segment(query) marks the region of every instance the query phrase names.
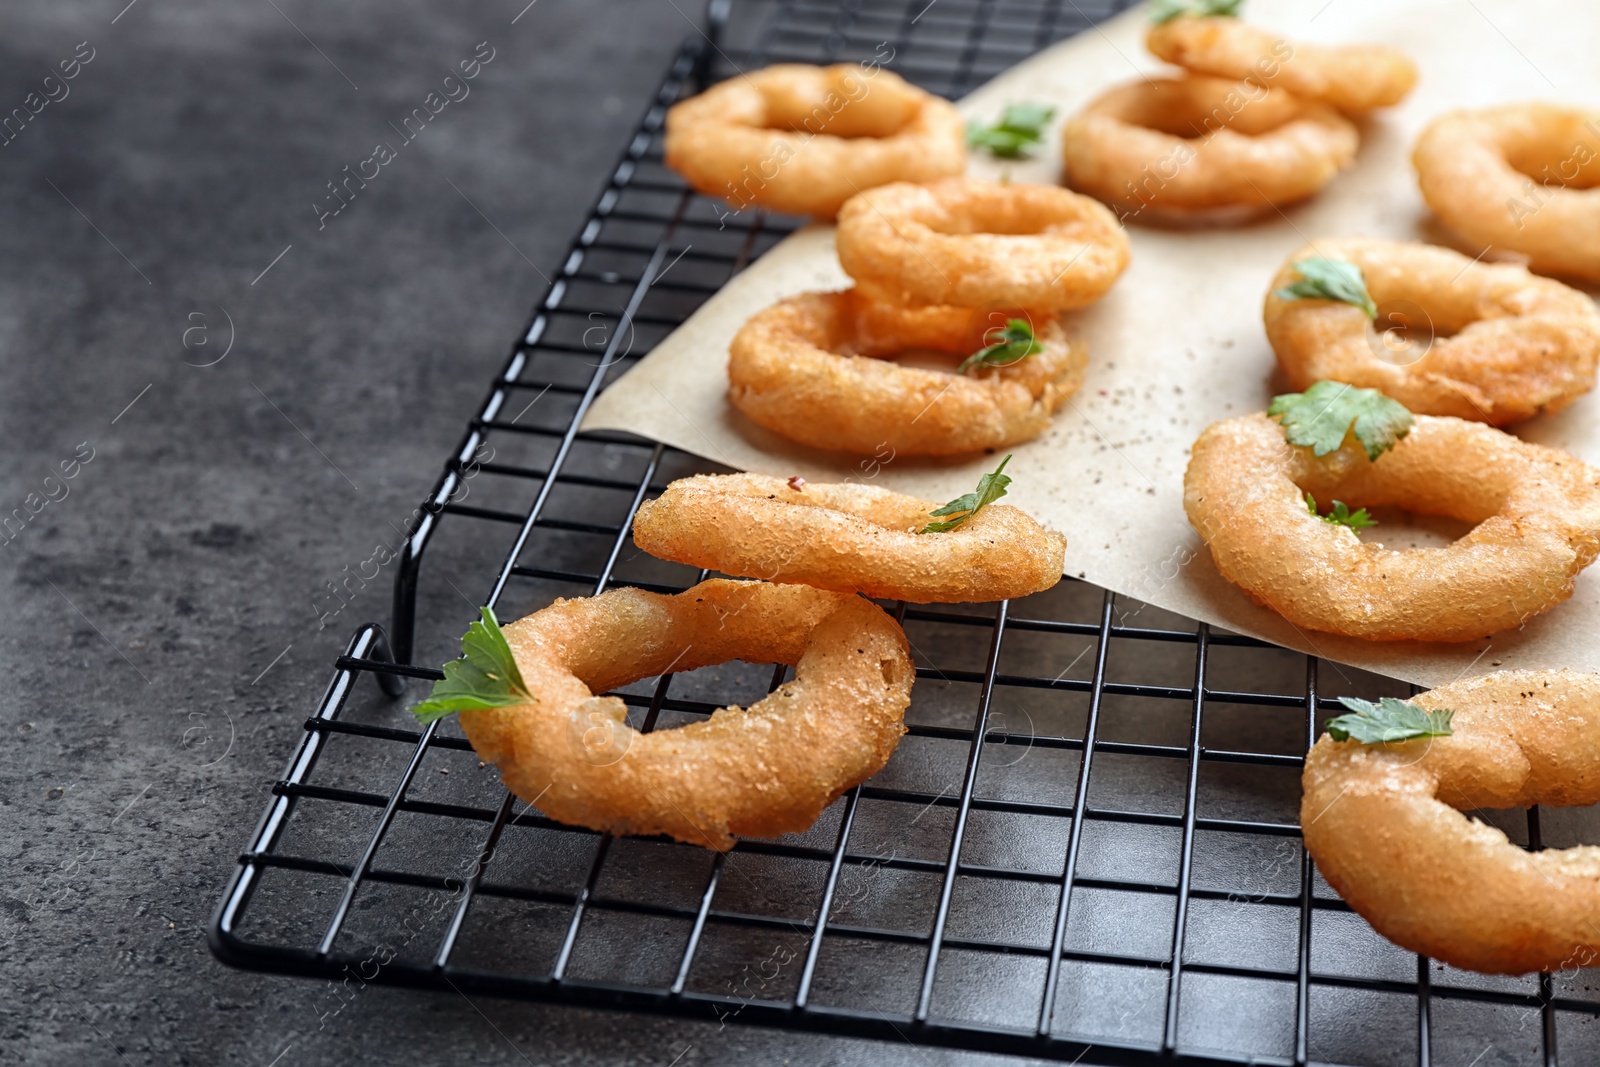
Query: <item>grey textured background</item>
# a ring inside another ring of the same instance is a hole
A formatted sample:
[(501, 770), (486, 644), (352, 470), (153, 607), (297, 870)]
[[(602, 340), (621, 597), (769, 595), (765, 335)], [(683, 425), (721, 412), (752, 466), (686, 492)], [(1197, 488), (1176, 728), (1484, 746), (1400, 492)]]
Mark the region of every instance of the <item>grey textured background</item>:
[[(620, 1063), (956, 1063), (978, 1058), (742, 1029), (370, 988), (319, 1030), (321, 983), (237, 973), (214, 962), (203, 942), (210, 909), (357, 616), (386, 617), (386, 586), (320, 632), (312, 600), (325, 582), (368, 557), (427, 491), (529, 307), (575, 229), (698, 6), (686, 0), (539, 0), (513, 25), (523, 1), (313, 4), (305, 0), (29, 2), (0, 11), (0, 110), (8, 113), (84, 40), (95, 57), (0, 155), (0, 515), (22, 507), (82, 441), (95, 456), (4, 548), (7, 598), (0, 636), (6, 752), (0, 763), (0, 1060), (45, 1064)], [(354, 166), (482, 40), (496, 51), (466, 99), (451, 105), (320, 233), (313, 205), (345, 165)]]

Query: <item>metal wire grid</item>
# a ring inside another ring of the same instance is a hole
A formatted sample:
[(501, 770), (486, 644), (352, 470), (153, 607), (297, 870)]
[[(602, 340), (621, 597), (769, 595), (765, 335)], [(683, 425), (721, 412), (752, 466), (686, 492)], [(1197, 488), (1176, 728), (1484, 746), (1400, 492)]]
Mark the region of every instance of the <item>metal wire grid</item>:
[[(1119, 6), (977, 0), (771, 4), (749, 49), (719, 39), (728, 6), (714, 2), (711, 32), (686, 42), (562, 268), (420, 514), (396, 579), (392, 647), (377, 625), (356, 632), (225, 893), (210, 934), (214, 953), (236, 966), (327, 978), (442, 988), (1105, 1064), (1311, 1063), (1313, 1059), (1313, 993), (1413, 1000), (1414, 1062), (1432, 1063), (1434, 1002), (1486, 1005), (1537, 1021), (1539, 1062), (1556, 1065), (1557, 1021), (1600, 1015), (1600, 1004), (1571, 976), (1528, 983), (1435, 976), (1419, 957), (1413, 979), (1312, 970), (1315, 919), (1349, 912), (1317, 879), (1294, 820), (1203, 816), (1202, 776), (1218, 765), (1296, 771), (1332, 698), (1319, 691), (1318, 661), (1307, 658), (1299, 692), (1247, 692), (1208, 682), (1214, 649), (1264, 649), (1259, 643), (1197, 627), (1130, 625), (1114, 596), (1068, 580), (1060, 594), (979, 610), (893, 607), (901, 621), (985, 636), (982, 666), (957, 670), (945, 656), (919, 656), (919, 693), (940, 685), (976, 690), (965, 722), (913, 722), (903, 751), (920, 739), (964, 747), (950, 791), (872, 781), (847, 793), (811, 832), (713, 855), (681, 845), (656, 846), (642, 866), (648, 877), (688, 868), (698, 881), (674, 902), (610, 887), (618, 851), (645, 846), (560, 826), (495, 787), (474, 803), (429, 798), (423, 772), (441, 757), (470, 758), (470, 745), (438, 723), (420, 731), (392, 725), (402, 717), (351, 713), (357, 677), (370, 674), (389, 696), (438, 671), (412, 665), (422, 557), (444, 522), (513, 532), (484, 601), (522, 595), (535, 607), (555, 593), (595, 593), (620, 583), (676, 592), (686, 579), (655, 580), (629, 556), (632, 513), (692, 458), (627, 436), (576, 432), (591, 400), (661, 335), (794, 224), (757, 213), (728, 217), (660, 167), (659, 134), (666, 107), (705, 80), (760, 61), (861, 59), (889, 40), (899, 72), (952, 96)], [(1278, 965), (1207, 962), (1192, 950), (1195, 909), (1240, 903), (1293, 913), (1293, 949)], [(1281, 1012), (1279, 1049), (1201, 1047), (1186, 1022), (1219, 1004), (1191, 982), (1263, 980), (1292, 991), (1292, 1005), (1260, 1003), (1261, 1017)], [(1172, 903), (1160, 951), (1083, 946), (1072, 930), (1096, 890)], [(1242, 895), (1195, 876), (1201, 834), (1292, 847), (1293, 884)], [(1130, 1009), (1151, 1016), (1141, 1040), (1079, 1024), (1063, 1001), (1067, 968), (1081, 984), (1089, 974), (1145, 975), (1152, 993)], [(1177, 810), (1158, 812), (1095, 801), (1095, 759), (1141, 758), (1183, 767)], [(847, 1002), (867, 987), (829, 982), (839, 942), (916, 953), (902, 1010)], [(466, 959), (477, 916), (500, 906), (552, 914), (546, 966), (518, 966), (493, 953)], [(731, 907), (723, 900), (744, 856), (816, 867), (812, 909)], [(1069, 797), (998, 796), (985, 780), (987, 754), (1017, 748), (1076, 755)], [(676, 924), (653, 981), (636, 955), (609, 979), (585, 977), (585, 954), (617, 950), (589, 932), (615, 914)], [(932, 908), (923, 931), (848, 919), (856, 882), (884, 874), (925, 879)], [(1024, 967), (1034, 990), (1008, 1013), (951, 1011), (947, 978), (974, 958)], [(970, 892), (996, 901), (1019, 886), (1043, 895), (1049, 920), (1037, 939), (962, 931), (954, 920)], [(1303, 733), (1286, 752), (1205, 743), (1206, 712), (1224, 707), (1303, 715)], [(1138, 827), (1178, 835), (1176, 879), (1085, 871), (1093, 834), (1125, 848)], [(707, 990), (698, 977), (722, 931), (785, 936), (796, 948), (750, 990), (748, 952), (726, 963), (745, 984)], [(372, 907), (376, 927), (394, 923), (383, 896), (393, 889), (443, 896), (421, 947), (414, 932), (382, 957), (352, 944), (351, 931)], [(974, 856), (975, 822), (1006, 817), (1055, 827), (1060, 853), (1043, 865)], [(1180, 744), (1109, 738), (1106, 708), (1124, 697), (1181, 703), (1189, 712)], [(1028, 635), (1081, 638), (1092, 657), (1086, 678), (1004, 671), (1007, 649)], [(1107, 668), (1114, 646), (1135, 640), (1145, 648), (1193, 647), (1191, 684), (1113, 681)], [(1085, 705), (1078, 729), (1016, 731), (994, 714), (1000, 693), (1077, 694)], [(673, 695), (674, 675), (622, 694), (643, 728), (705, 714), (732, 698), (724, 691)], [(889, 809), (943, 819), (925, 855), (878, 855), (861, 845), (862, 823)], [(452, 825), (476, 844), (466, 863), (446, 875), (423, 859), (389, 863), (407, 819), (432, 844)], [(535, 832), (537, 862), (570, 865), (570, 884), (499, 875), (513, 835)], [(462, 491), (477, 472), (538, 489), (530, 503), (512, 509), (463, 503)], [(320, 851), (293, 828), (309, 807), (370, 814), (324, 833)], [(562, 491), (625, 499), (608, 521), (556, 514)], [(379, 771), (325, 750), (358, 741), (404, 755)], [(263, 895), (287, 904), (295, 929), (253, 925)], [(523, 459), (476, 461), (489, 440), (530, 443)], [(297, 896), (263, 892), (270, 875), (321, 886)], [(1540, 847), (1539, 812), (1527, 814), (1529, 847)], [(559, 401), (520, 421), (547, 394)]]

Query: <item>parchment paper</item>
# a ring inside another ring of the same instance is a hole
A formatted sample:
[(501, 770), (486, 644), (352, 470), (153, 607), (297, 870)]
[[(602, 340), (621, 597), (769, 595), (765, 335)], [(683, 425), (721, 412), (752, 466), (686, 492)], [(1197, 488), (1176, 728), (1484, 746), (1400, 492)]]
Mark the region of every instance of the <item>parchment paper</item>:
[[(1131, 224), (1132, 266), (1098, 305), (1064, 317), (1068, 328), (1089, 343), (1091, 365), (1085, 385), (1044, 436), (1015, 448), (1009, 499), (1068, 537), (1067, 573), (1160, 607), (1289, 647), (1428, 686), (1500, 668), (1568, 667), (1600, 671), (1600, 573), (1586, 572), (1571, 600), (1515, 630), (1471, 644), (1376, 643), (1299, 630), (1221, 578), (1181, 510), (1182, 478), (1191, 442), (1213, 420), (1264, 409), (1272, 394), (1287, 391), (1263, 332), (1260, 302), (1275, 270), (1289, 253), (1318, 236), (1364, 235), (1452, 243), (1431, 221), (1417, 191), (1408, 152), (1423, 124), (1446, 109), (1531, 99), (1600, 104), (1600, 71), (1592, 52), (1600, 37), (1600, 6), (1552, 0), (1250, 0), (1248, 17), (1294, 41), (1382, 41), (1405, 47), (1421, 67), (1420, 86), (1402, 106), (1364, 121), (1358, 163), (1310, 202), (1241, 228), (1174, 230)], [(747, 422), (725, 402), (727, 343), (747, 317), (785, 295), (849, 285), (834, 256), (832, 227), (816, 225), (784, 241), (735, 278), (596, 402), (584, 426), (632, 431), (735, 468), (815, 480), (863, 479), (939, 502), (970, 490), (995, 457), (934, 461), (899, 457), (887, 463), (796, 446)], [(1062, 118), (1111, 85), (1164, 68), (1143, 49), (1144, 12), (1138, 9), (1029, 59), (975, 92), (960, 105), (969, 116), (992, 120), (1008, 101), (1051, 101)], [(1600, 401), (1589, 395), (1560, 414), (1523, 425), (1515, 432), (1600, 465)], [(970, 173), (1046, 183), (1060, 181), (1059, 149), (1054, 131), (1034, 160), (1007, 164), (974, 155)], [(1401, 548), (1404, 518), (1364, 535)]]

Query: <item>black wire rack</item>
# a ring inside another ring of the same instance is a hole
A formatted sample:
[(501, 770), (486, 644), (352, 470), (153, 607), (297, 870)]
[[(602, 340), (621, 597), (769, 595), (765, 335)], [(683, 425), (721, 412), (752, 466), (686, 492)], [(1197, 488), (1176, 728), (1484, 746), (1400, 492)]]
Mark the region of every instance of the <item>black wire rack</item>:
[[(893, 70), (950, 97), (1126, 6), (1125, 0), (790, 0), (735, 5), (713, 0), (705, 31), (686, 40), (562, 265), (412, 526), (395, 578), (392, 626), (358, 629), (231, 878), (209, 933), (213, 953), (232, 966), (327, 979), (318, 1011), (337, 1014), (351, 986), (375, 982), (1102, 1064), (1543, 1064), (1600, 1062), (1594, 972), (1493, 979), (1451, 969), (1385, 943), (1321, 881), (1298, 839), (1301, 758), (1338, 695), (1406, 694), (1398, 684), (1201, 626), (1075, 580), (1020, 602), (929, 609), (892, 605), (915, 649), (918, 678), (904, 741), (884, 772), (840, 798), (811, 831), (718, 854), (663, 840), (614, 838), (554, 823), (506, 793), (450, 721), (418, 730), (395, 697), (447, 658), (480, 601), (508, 616), (623, 584), (676, 592), (704, 576), (640, 554), (628, 534), (638, 504), (705, 462), (634, 436), (577, 431), (593, 398), (732, 276), (799, 223), (695, 196), (660, 162), (665, 109), (709, 82), (769, 61), (863, 61), (893, 47)], [(782, 682), (783, 670), (732, 663), (626, 687), (631, 723), (644, 730), (691, 721), (726, 703), (748, 703)], [(1572, 833), (1553, 812), (1480, 813), (1532, 849)]]

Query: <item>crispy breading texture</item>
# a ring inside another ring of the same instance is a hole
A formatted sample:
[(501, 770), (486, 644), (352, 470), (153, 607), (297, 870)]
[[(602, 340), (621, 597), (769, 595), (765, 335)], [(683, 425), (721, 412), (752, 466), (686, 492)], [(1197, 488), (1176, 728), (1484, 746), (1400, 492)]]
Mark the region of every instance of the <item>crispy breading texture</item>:
[(751, 317), (732, 340), (728, 367), (730, 403), (756, 424), (806, 446), (871, 455), (952, 455), (996, 449), (1035, 437), (1049, 427), (1052, 414), (1081, 386), (1088, 360), (1085, 347), (1070, 340), (1053, 317), (1032, 323), (1042, 351), (1009, 366), (980, 368), (968, 375), (950, 371), (902, 365), (889, 358), (907, 349), (929, 348), (964, 357), (985, 346), (985, 331), (1004, 324), (1006, 313), (994, 314), (941, 307), (909, 308), (880, 304), (851, 291), (801, 294), (781, 301)]
[(1058, 311), (1084, 306), (1102, 297), (1127, 267), (1130, 254), (1128, 237), (1110, 210), (1092, 199), (1055, 186), (1001, 183), (972, 178), (952, 178), (925, 184), (895, 183), (862, 192), (846, 203), (838, 215), (837, 252), (845, 272), (905, 305), (951, 305), (975, 308), (1006, 306)]
[(1330, 106), (1294, 96), (1285, 90), (1201, 75), (1147, 78), (1110, 89), (1069, 119), (1063, 129), (1062, 143), (1067, 183), (1118, 208), (1126, 218), (1148, 212), (1152, 216), (1173, 216), (1223, 209), (1265, 209), (1311, 197), (1354, 160), (1360, 138), (1354, 125)]
[(1510, 842), (1502, 831), (1462, 814), (1477, 808), (1509, 808), (1533, 805), (1580, 806), (1600, 802), (1600, 676), (1562, 671), (1506, 671), (1453, 684), (1410, 698), (1418, 707), (1453, 710), (1452, 735), (1373, 745), (1324, 737), (1310, 751), (1304, 768), (1301, 822), (1305, 845), (1328, 883), (1380, 933), (1410, 951), (1478, 972), (1508, 974), (1594, 966), (1600, 958), (1600, 849), (1591, 845), (1532, 853)]
[(918, 603), (976, 602), (1015, 598), (1053, 587), (1063, 574), (1066, 538), (1042, 527), (1022, 510), (1002, 504), (987, 504), (954, 531), (920, 534), (938, 504), (866, 484), (805, 482), (798, 490), (782, 479), (750, 474), (700, 475), (673, 482), (660, 497), (639, 507), (633, 530), (635, 544), (652, 555), (724, 573)]
[(1600, 188), (1600, 117), (1599, 111), (1542, 103), (1525, 103), (1450, 112), (1434, 120), (1419, 137), (1412, 157), (1423, 199), (1446, 225), (1475, 245), (1487, 245), (1527, 256), (1532, 270), (1600, 281)]
[[(1578, 573), (1600, 553), (1600, 473), (1563, 451), (1526, 442), (1487, 425), (1446, 417), (1417, 416), (1409, 433), (1374, 462), (1348, 437), (1343, 448), (1319, 459), (1307, 448), (1289, 446), (1279, 423), (1260, 413), (1212, 424), (1196, 440), (1185, 476), (1184, 506), (1191, 524), (1207, 542), (1220, 574), (1297, 626), (1375, 640), (1469, 641), (1516, 626), (1570, 597)], [(1477, 524), (1466, 536), (1446, 547), (1395, 550), (1363, 541), (1351, 530), (1308, 513), (1306, 491), (1324, 503), (1336, 497), (1353, 508), (1391, 505)]]
[[(914, 674), (903, 630), (882, 609), (858, 597), (795, 585), (709, 580), (672, 597), (624, 587), (590, 598), (562, 599), (504, 629), (533, 700), (530, 704), (461, 713), (461, 726), (479, 755), (497, 765), (508, 789), (555, 820), (619, 834), (666, 834), (684, 842), (726, 851), (737, 836), (770, 837), (806, 830), (834, 798), (883, 768), (899, 741)], [(619, 697), (593, 695), (660, 674), (736, 660), (794, 665), (795, 677), (749, 708), (723, 707), (703, 722), (641, 734), (626, 723), (626, 706)]]
[(930, 180), (963, 172), (966, 160), (965, 122), (955, 106), (885, 70), (851, 63), (825, 67), (781, 63), (732, 78), (672, 107), (666, 116), (665, 162), (700, 192), (727, 200), (739, 209), (752, 204), (779, 212), (832, 218), (844, 202), (860, 190), (901, 180)]
[(1233, 17), (1183, 15), (1148, 28), (1146, 43), (1153, 55), (1197, 73), (1242, 80), (1285, 89), (1302, 97), (1326, 103), (1350, 114), (1397, 104), (1409, 94), (1419, 77), (1415, 63), (1400, 50), (1386, 45), (1366, 44), (1326, 45), (1288, 41), (1276, 34)]
[[(1319, 240), (1288, 257), (1265, 297), (1264, 323), (1281, 367), (1297, 391), (1323, 379), (1380, 390), (1416, 413), (1451, 416), (1503, 426), (1561, 409), (1593, 388), (1600, 354), (1600, 313), (1586, 294), (1509, 264), (1476, 263), (1451, 249), (1406, 242), (1351, 238)], [(1380, 313), (1375, 332), (1362, 310), (1347, 303), (1313, 299), (1283, 299), (1276, 294), (1298, 277), (1294, 264), (1314, 256), (1341, 259), (1358, 265)], [(1418, 330), (1425, 338), (1413, 342), (1388, 330)]]

